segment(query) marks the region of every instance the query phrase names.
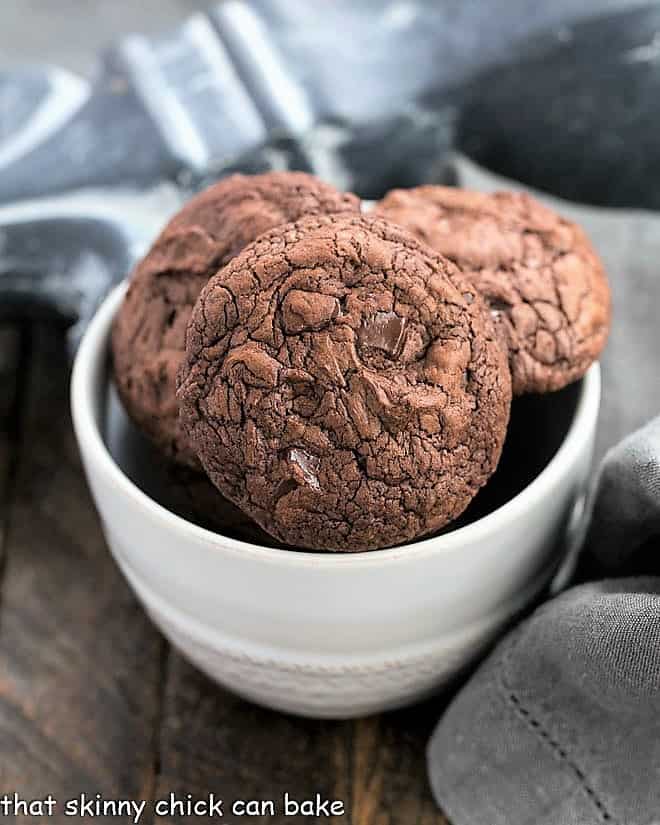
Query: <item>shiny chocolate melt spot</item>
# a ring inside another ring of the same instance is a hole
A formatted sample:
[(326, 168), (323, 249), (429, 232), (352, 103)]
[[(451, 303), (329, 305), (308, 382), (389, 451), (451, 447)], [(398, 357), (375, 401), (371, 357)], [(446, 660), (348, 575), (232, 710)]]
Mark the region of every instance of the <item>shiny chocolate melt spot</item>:
[(319, 458), (300, 448), (290, 448), (287, 452), (287, 460), (292, 464), (299, 469), (305, 482), (311, 487), (316, 490), (320, 489), (320, 484), (317, 475), (320, 463)]
[(406, 318), (401, 318), (393, 312), (376, 312), (375, 314), (365, 319), (359, 332), (359, 342), (361, 346), (379, 349), (392, 358), (398, 357), (402, 351), (407, 323)]

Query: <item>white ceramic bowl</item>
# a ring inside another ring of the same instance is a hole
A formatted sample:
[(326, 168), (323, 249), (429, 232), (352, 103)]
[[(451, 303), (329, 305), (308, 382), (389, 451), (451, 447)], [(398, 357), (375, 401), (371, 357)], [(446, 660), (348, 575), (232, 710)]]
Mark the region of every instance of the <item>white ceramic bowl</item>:
[[(392, 549), (348, 555), (297, 552), (254, 546), (204, 529), (164, 508), (131, 481), (109, 449), (106, 433), (108, 398), (108, 339), (111, 322), (124, 294), (118, 287), (103, 304), (84, 337), (75, 362), (72, 381), (73, 420), (86, 471), (112, 554), (155, 623), (181, 652), (218, 682), (255, 702), (294, 713), (319, 717), (351, 717), (403, 705), (434, 691), (477, 657), (505, 625), (552, 580), (566, 546), (565, 532), (583, 492), (590, 464), (600, 396), (598, 365), (576, 386), (567, 432), (554, 456), (527, 487), (488, 515), (445, 534)], [(532, 420), (525, 425), (531, 439), (544, 437)]]

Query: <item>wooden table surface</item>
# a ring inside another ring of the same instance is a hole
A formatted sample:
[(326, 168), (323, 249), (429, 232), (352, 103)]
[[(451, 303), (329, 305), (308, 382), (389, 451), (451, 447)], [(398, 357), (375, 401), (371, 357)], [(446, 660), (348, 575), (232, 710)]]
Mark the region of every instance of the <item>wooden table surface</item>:
[[(280, 799), (285, 792), (302, 799), (318, 794), (345, 802), (346, 814), (331, 821), (359, 825), (429, 825), (445, 821), (432, 802), (425, 774), (424, 747), (442, 706), (439, 700), (393, 714), (342, 723), (303, 720), (260, 709), (220, 689), (175, 653), (146, 618), (109, 555), (83, 474), (71, 426), (68, 402), (69, 368), (62, 329), (52, 326), (0, 326), (0, 789), (0, 794), (17, 792), (24, 800), (53, 795), (59, 802), (85, 793), (111, 799), (159, 799), (173, 793), (203, 798), (211, 791), (225, 799)], [(156, 817), (148, 809), (140, 823), (194, 821), (178, 817)], [(316, 821), (305, 817), (290, 819), (279, 815), (250, 818), (254, 822)], [(16, 822), (66, 821), (60, 814), (46, 821), (18, 816)], [(93, 823), (127, 821), (100, 817), (88, 820)]]

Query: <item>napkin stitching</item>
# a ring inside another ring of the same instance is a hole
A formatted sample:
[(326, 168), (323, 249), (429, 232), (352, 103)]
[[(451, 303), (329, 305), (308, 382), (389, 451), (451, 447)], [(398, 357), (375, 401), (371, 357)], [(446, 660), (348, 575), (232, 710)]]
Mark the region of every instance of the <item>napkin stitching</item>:
[(584, 772), (558, 740), (554, 738), (544, 725), (523, 702), (521, 698), (507, 681), (510, 661), (514, 652), (518, 649), (522, 638), (521, 633), (515, 643), (510, 646), (503, 656), (502, 666), (499, 670), (499, 684), (503, 694), (515, 713), (521, 718), (539, 739), (551, 749), (560, 762), (564, 763), (573, 773), (579, 784), (597, 809), (603, 822), (616, 823), (615, 819), (590, 783)]

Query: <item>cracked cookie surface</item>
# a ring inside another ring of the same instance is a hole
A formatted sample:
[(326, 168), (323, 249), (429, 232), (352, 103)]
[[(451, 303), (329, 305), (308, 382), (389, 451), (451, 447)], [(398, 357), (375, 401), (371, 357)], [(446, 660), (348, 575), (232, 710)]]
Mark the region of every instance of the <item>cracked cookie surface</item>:
[(176, 375), (183, 358), (186, 328), (196, 299), (207, 280), (258, 236), (267, 230), (305, 215), (360, 210), (357, 196), (343, 193), (305, 173), (276, 172), (253, 176), (233, 175), (192, 198), (171, 220), (133, 273), (126, 296), (113, 325), (112, 344), (115, 381), (124, 406), (137, 425), (168, 457), (184, 465), (199, 467), (197, 459), (180, 430), (176, 397)]
[(308, 549), (358, 551), (394, 545), (439, 529), (460, 514), (496, 468), (505, 436), (511, 397), (509, 368), (488, 312), (475, 289), (454, 266), (395, 225), (376, 217), (343, 215), (306, 218), (268, 233), (249, 246), (204, 287), (191, 317), (178, 391), (181, 423), (208, 474), (222, 492), (283, 543)]
[(583, 230), (524, 193), (502, 192), (487, 194), (440, 186), (422, 186), (408, 190), (394, 190), (376, 205), (374, 212), (402, 226), (431, 247), (455, 262), (481, 293), (495, 318), (499, 333), (509, 352), (514, 395), (557, 390), (582, 377), (604, 348), (610, 325), (610, 294), (603, 266)]

